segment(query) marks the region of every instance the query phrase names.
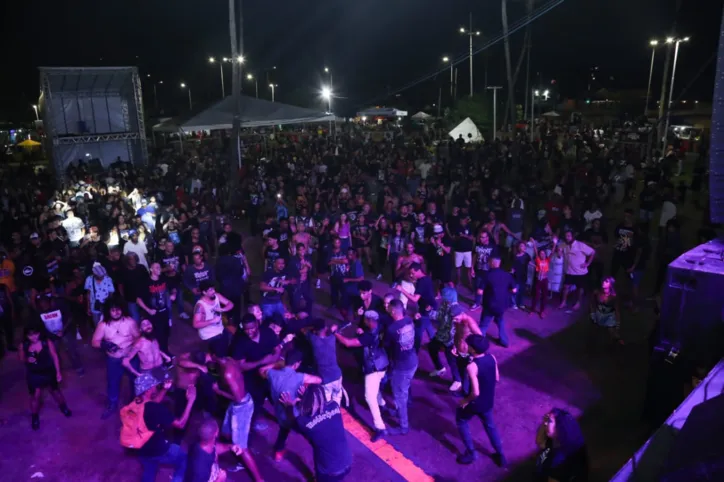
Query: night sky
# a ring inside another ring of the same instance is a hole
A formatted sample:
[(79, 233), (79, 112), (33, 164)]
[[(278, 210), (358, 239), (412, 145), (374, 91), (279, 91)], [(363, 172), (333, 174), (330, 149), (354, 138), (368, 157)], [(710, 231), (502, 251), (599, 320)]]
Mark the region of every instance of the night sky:
[[(473, 26), (489, 38), (501, 34), (500, 0), (364, 0), (353, 2), (318, 0), (313, 2), (244, 0), (244, 37), (247, 68), (260, 77), (260, 96), (270, 96), (266, 78), (278, 84), (277, 100), (309, 105), (318, 104), (317, 93), (325, 81), (323, 66), (329, 66), (334, 76), (335, 103), (345, 115), (371, 102), (390, 105), (398, 102), (421, 106), (435, 101), (438, 86), (447, 81), (447, 73), (402, 92), (399, 99), (386, 95), (442, 67), (441, 56), (459, 57), (467, 51), (467, 38), (458, 33), (459, 26), (467, 26), (469, 10), (473, 13)], [(219, 68), (208, 63), (208, 57), (230, 55), (227, 1), (150, 0), (136, 1), (59, 0), (52, 2), (6, 2), (2, 32), (5, 60), (0, 79), (0, 120), (27, 121), (33, 118), (32, 107), (39, 91), (37, 66), (84, 66), (137, 65), (144, 79), (144, 96), (151, 101), (152, 79), (165, 81), (158, 89), (160, 103), (168, 113), (182, 112), (188, 99), (178, 86), (182, 80), (191, 86), (195, 103), (212, 102), (220, 97)], [(666, 37), (676, 21), (679, 36), (691, 35), (691, 42), (681, 49), (675, 96), (691, 81), (717, 48), (722, 11), (721, 1), (685, 0), (676, 16), (676, 0), (567, 0), (533, 24), (532, 70), (540, 74), (541, 84), (555, 78), (562, 96), (584, 96), (589, 68), (597, 65), (612, 89), (646, 88), (650, 58), (649, 39)], [(488, 49), (488, 84), (505, 85), (502, 42)], [(691, 88), (685, 98), (711, 100), (715, 65), (713, 61)], [(524, 15), (524, 1), (511, 0), (509, 15), (511, 24)], [(475, 56), (476, 91), (483, 88), (483, 53)], [(459, 65), (459, 92), (468, 93), (468, 62)], [(654, 79), (654, 95), (658, 95), (664, 56), (659, 54)], [(513, 61), (519, 55), (523, 32), (512, 35)], [(245, 93), (253, 92), (253, 83), (244, 83)], [(231, 85), (230, 68), (226, 75), (227, 94)]]

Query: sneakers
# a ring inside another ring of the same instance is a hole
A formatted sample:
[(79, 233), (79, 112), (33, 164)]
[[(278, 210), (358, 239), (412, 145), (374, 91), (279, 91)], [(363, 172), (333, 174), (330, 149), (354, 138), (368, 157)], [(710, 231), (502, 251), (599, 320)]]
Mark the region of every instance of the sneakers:
[(501, 468), (505, 468), (509, 465), (508, 464), (506, 457), (501, 453), (494, 453), (492, 457), (497, 466)]
[(185, 320), (188, 320), (190, 317), (187, 313), (183, 312), (178, 316), (181, 318)]
[(472, 311), (474, 311), (480, 309), (480, 305), (476, 303), (470, 307), (471, 312)]
[(80, 333), (78, 327), (76, 330), (76, 340), (78, 341), (82, 341), (83, 339)]
[(446, 368), (443, 367), (442, 369), (436, 370), (431, 371), (429, 374), (430, 377), (440, 377), (446, 372)]
[(449, 388), (449, 391), (453, 392), (458, 391), (462, 388), (462, 386), (461, 382), (457, 381), (454, 381)]
[(455, 458), (459, 464), (465, 465), (469, 465), (473, 463), (477, 458), (477, 454), (474, 452), (467, 451), (457, 456), (459, 457)]
[(518, 306), (514, 304), (513, 306), (512, 304), (512, 309), (514, 310), (518, 310), (519, 308)]
[(377, 279), (378, 281), (382, 279), (382, 274), (378, 274), (376, 277), (376, 281)]
[(371, 438), (371, 442), (375, 443), (376, 442), (383, 438), (387, 435), (387, 430), (383, 429), (381, 430), (375, 429), (375, 430)]
[(117, 404), (112, 403), (108, 403), (104, 411), (101, 416), (101, 420), (105, 420), (109, 418), (116, 412), (118, 408)]
[(274, 460), (277, 462), (281, 462), (283, 459), (286, 451), (283, 449), (284, 450), (276, 451), (275, 450), (274, 456)]

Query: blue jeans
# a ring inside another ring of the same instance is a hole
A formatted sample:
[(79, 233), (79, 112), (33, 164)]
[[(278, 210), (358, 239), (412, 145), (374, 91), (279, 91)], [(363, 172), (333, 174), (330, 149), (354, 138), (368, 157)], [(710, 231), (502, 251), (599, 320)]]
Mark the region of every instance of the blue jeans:
[(411, 383), (417, 369), (417, 364), (414, 368), (403, 370), (394, 368), (388, 372), (390, 376), (391, 387), (397, 410), (399, 414), (400, 429), (409, 429), (408, 410), (408, 400)]
[(286, 309), (281, 301), (271, 302), (272, 303), (266, 302), (265, 304), (263, 301), (260, 307), (262, 314), (264, 320), (268, 319), (272, 317), (277, 313), (283, 317), (286, 312)]
[(415, 349), (419, 354), (419, 352), (423, 338), (423, 334), (427, 333), (429, 341), (432, 341), (435, 335), (435, 330), (430, 319), (428, 315), (423, 315), (418, 319), (414, 320), (415, 332), (415, 338), (414, 343)]
[(138, 323), (140, 323), (141, 319), (141, 315), (139, 305), (135, 302), (128, 302), (127, 304), (129, 313), (132, 318)]
[(523, 299), (525, 288), (525, 282), (522, 283), (516, 283), (516, 292), (511, 295), (511, 304), (514, 306), (523, 307)]
[(473, 453), (475, 451), (469, 425), (469, 421), (476, 416), (480, 418), (486, 433), (496, 453), (502, 454), (502, 443), (493, 419), (492, 413), (492, 409), (484, 412), (479, 412), (473, 407), (471, 403), (464, 408), (458, 407), (456, 411), (456, 423), (463, 443), (467, 452)]
[(480, 328), (483, 336), (486, 336), (488, 328), (493, 320), (493, 318), (498, 326), (500, 343), (506, 348), (509, 344), (505, 326), (504, 312), (499, 313), (495, 314), (484, 310), (481, 316)]
[(107, 356), (107, 393), (109, 404), (118, 405), (120, 394), (121, 381), (124, 374), (128, 375), (131, 382), (131, 389), (133, 392), (134, 381), (135, 377), (129, 372), (125, 368), (122, 364), (122, 359)]
[(186, 470), (187, 462), (187, 455), (179, 445), (175, 444), (170, 444), (166, 453), (160, 456), (153, 457), (143, 456), (139, 456), (140, 461), (143, 469), (141, 482), (155, 482), (160, 465), (168, 465), (173, 467), (174, 471), (171, 482), (183, 482)]

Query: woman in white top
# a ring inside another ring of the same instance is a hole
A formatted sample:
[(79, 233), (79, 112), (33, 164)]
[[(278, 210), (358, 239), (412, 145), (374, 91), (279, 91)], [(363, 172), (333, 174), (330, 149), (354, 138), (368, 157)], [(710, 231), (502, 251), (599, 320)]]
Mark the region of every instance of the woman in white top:
[(200, 284), (200, 290), (202, 294), (194, 307), (193, 326), (198, 332), (201, 339), (208, 342), (210, 351), (219, 357), (226, 357), (229, 343), (229, 332), (225, 330), (222, 318), (221, 313), (230, 311), (234, 306), (232, 302), (222, 295), (216, 293), (215, 287), (213, 281), (207, 280)]

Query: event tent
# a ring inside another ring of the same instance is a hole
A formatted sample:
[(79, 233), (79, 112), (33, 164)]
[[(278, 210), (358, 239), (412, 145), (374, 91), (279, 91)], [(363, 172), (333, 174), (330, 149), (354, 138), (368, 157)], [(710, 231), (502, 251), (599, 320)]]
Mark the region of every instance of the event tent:
[(561, 115), (554, 111), (550, 111), (542, 114), (540, 115), (544, 117), (549, 117), (554, 118), (561, 117), (559, 116)]
[(395, 108), (379, 107), (372, 107), (359, 112), (357, 112), (357, 117), (388, 117), (392, 118), (397, 117), (404, 117), (408, 115), (408, 111), (403, 111)]
[(425, 121), (433, 118), (433, 116), (422, 111), (419, 111), (410, 118), (417, 121)]
[(26, 148), (33, 148), (41, 146), (41, 143), (33, 140), (32, 139), (28, 139), (18, 143), (18, 146)]
[(472, 120), (469, 117), (462, 121), (459, 125), (449, 132), (450, 137), (456, 140), (461, 134), (464, 142), (483, 142), (484, 139), (480, 132)]
[[(335, 115), (304, 108), (241, 95), (241, 107), (242, 127), (258, 127), (278, 125), (327, 122), (336, 120)], [(154, 132), (176, 133), (180, 131), (189, 132), (207, 130), (231, 129), (232, 127), (235, 105), (233, 97), (229, 96), (201, 112), (190, 116), (166, 120), (153, 127)]]

